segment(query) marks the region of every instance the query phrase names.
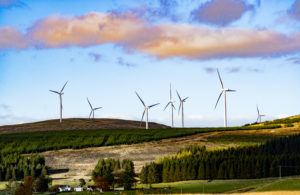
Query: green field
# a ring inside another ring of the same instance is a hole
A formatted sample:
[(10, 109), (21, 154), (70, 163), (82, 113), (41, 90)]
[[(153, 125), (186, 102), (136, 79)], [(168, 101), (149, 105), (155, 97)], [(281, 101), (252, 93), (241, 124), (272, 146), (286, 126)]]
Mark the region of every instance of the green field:
[[(136, 190), (122, 192), (129, 195), (134, 195), (139, 193), (142, 194), (167, 194), (174, 193), (178, 194), (183, 193), (239, 193), (249, 191), (253, 191), (257, 189), (261, 189), (265, 186), (275, 185), (279, 182), (275, 179), (264, 180), (262, 179), (257, 179), (253, 180), (217, 180), (210, 182), (203, 180), (184, 181), (180, 182), (167, 183), (153, 184), (151, 189), (146, 185), (139, 185)], [(63, 194), (77, 194), (75, 195), (92, 194), (87, 192), (72, 192), (70, 193), (60, 193)], [(120, 192), (110, 191), (103, 193), (109, 195), (120, 194)], [(286, 190), (290, 190), (287, 186)], [(286, 183), (290, 182), (287, 179)], [(269, 191), (267, 190), (260, 190), (263, 191)], [(298, 180), (300, 181), (300, 177)], [(283, 181), (278, 181), (281, 182)]]
[(250, 130), (279, 128), (281, 126), (271, 125), (269, 126), (252, 127), (250, 126), (237, 127), (221, 128), (175, 128), (143, 130), (138, 129), (132, 130), (128, 129), (116, 130), (111, 129), (99, 130), (86, 130), (54, 131), (32, 132), (8, 134), (4, 134), (0, 135), (0, 153), (11, 153), (15, 152), (22, 153), (30, 153), (41, 152), (51, 150), (56, 150), (68, 148), (78, 149), (81, 148), (105, 146), (125, 144), (131, 144), (163, 139), (168, 138), (180, 137), (200, 133), (220, 131)]
[(254, 190), (258, 192), (273, 191), (300, 191), (300, 178), (293, 178), (289, 179), (285, 179), (271, 183), (270, 184), (256, 190)]
[(269, 140), (276, 138), (283, 137), (283, 135), (252, 135), (237, 135), (231, 134), (233, 135), (221, 135), (208, 137), (207, 140), (209, 142), (221, 144), (236, 144), (240, 146), (246, 146), (259, 144), (264, 143)]

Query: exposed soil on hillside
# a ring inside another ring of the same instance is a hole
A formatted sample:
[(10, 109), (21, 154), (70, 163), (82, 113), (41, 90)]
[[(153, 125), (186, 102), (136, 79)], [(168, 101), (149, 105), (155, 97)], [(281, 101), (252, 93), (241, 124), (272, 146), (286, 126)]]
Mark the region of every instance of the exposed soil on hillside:
[(142, 143), (129, 145), (109, 146), (81, 149), (75, 150), (71, 149), (67, 149), (56, 151), (50, 151), (41, 153), (41, 155), (45, 156), (47, 166), (48, 166), (54, 169), (69, 169), (69, 171), (64, 173), (50, 175), (55, 179), (61, 179), (71, 181), (81, 178), (90, 179), (90, 175), (92, 170), (95, 166), (100, 158), (117, 158), (121, 159), (129, 158), (134, 161), (136, 172), (140, 172), (143, 165), (147, 163), (155, 160), (162, 156), (175, 154), (180, 149), (192, 144), (205, 145), (208, 149), (223, 148), (236, 145), (232, 143), (230, 144), (212, 143), (207, 141), (208, 136), (235, 135), (279, 135), (287, 135), (300, 133), (300, 128), (283, 128), (281, 129), (241, 131), (215, 132), (198, 134), (194, 135), (177, 138), (173, 138), (156, 141)]
[[(140, 122), (136, 121), (116, 119), (107, 119), (103, 118), (99, 119), (74, 118), (64, 119), (62, 123), (57, 120), (50, 120), (37, 122), (33, 123), (29, 123), (14, 125), (0, 126), (0, 134), (8, 133), (29, 132), (35, 131), (70, 130), (85, 130), (108, 129), (144, 129), (144, 122), (141, 128), (140, 126)], [(149, 122), (149, 127), (153, 129), (160, 128), (167, 128), (168, 126), (156, 123)]]

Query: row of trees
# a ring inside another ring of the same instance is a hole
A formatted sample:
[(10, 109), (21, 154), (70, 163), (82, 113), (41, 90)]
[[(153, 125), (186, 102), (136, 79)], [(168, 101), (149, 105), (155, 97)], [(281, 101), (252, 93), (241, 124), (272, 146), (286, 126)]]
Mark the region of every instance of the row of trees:
[(96, 186), (97, 186), (103, 190), (108, 190), (112, 185), (112, 187), (119, 186), (123, 186), (125, 190), (130, 190), (135, 181), (134, 176), (135, 178), (134, 166), (133, 162), (129, 159), (125, 159), (121, 162), (117, 159), (107, 158), (109, 159), (100, 159), (97, 164), (92, 173), (92, 178)]
[(26, 157), (21, 155), (17, 153), (14, 153), (10, 154), (1, 154), (0, 157), (0, 181), (17, 180), (21, 180), (27, 176), (32, 176), (33, 178), (37, 178), (41, 176), (42, 175), (47, 175), (47, 168), (45, 164), (45, 160), (44, 157), (38, 155), (34, 155)]
[[(6, 194), (25, 195), (30, 195), (34, 193), (32, 192), (45, 192), (49, 190), (49, 184), (51, 184), (52, 180), (47, 176), (42, 175), (37, 178), (35, 178), (31, 176), (26, 176), (23, 181), (23, 182), (20, 183), (15, 181), (10, 180), (6, 186), (5, 193), (6, 191)], [(56, 190), (53, 187), (54, 191)]]
[(143, 167), (140, 176), (141, 182), (144, 183), (170, 182), (183, 180), (206, 179), (244, 179), (270, 177), (279, 177), (279, 166), (282, 166), (282, 176), (292, 175), (296, 175), (300, 174), (300, 135), (295, 135), (293, 136), (285, 137), (269, 141), (265, 144), (256, 146), (246, 147), (232, 148), (214, 151), (207, 151), (205, 147), (193, 145), (181, 150), (174, 156), (170, 156), (162, 158)]

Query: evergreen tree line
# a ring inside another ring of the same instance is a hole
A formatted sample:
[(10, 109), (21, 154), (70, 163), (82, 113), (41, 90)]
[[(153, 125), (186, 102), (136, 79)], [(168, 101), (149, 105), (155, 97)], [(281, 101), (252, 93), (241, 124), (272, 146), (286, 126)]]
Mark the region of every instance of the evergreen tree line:
[(254, 178), (277, 177), (279, 176), (279, 166), (281, 166), (282, 171), (281, 176), (297, 175), (300, 174), (300, 135), (294, 135), (292, 136), (284, 137), (268, 141), (264, 144), (260, 145), (244, 147), (232, 148), (214, 151), (207, 151), (204, 146), (193, 145), (179, 151), (176, 155), (164, 157), (143, 167), (140, 176), (141, 183), (146, 183), (171, 182), (184, 180), (207, 179), (249, 179)]
[(125, 190), (130, 190), (132, 186), (135, 181), (134, 176), (135, 178), (134, 166), (133, 162), (129, 159), (124, 159), (121, 163), (119, 159), (118, 159), (107, 158), (109, 159), (99, 159), (99, 160), (96, 166), (92, 172), (92, 178), (95, 183), (96, 183), (100, 181), (101, 182), (100, 186), (102, 185), (103, 187), (103, 183), (107, 183), (108, 185), (113, 187), (117, 185), (118, 186), (123, 186)]
[(105, 130), (107, 129), (99, 130), (86, 130), (54, 131), (32, 132), (5, 134), (0, 135), (0, 153), (32, 153), (69, 148), (78, 149), (83, 148), (103, 146), (126, 144), (131, 144), (162, 139), (174, 137), (179, 137), (199, 133), (219, 131), (248, 130), (279, 128), (282, 126), (278, 125), (266, 125), (268, 126), (250, 127), (252, 126), (239, 127), (217, 128), (183, 128), (176, 129), (172, 128), (160, 129), (152, 129), (148, 131), (142, 131), (138, 129), (123, 129)]
[(33, 178), (37, 178), (41, 176), (42, 175), (47, 175), (47, 169), (45, 165), (45, 161), (44, 157), (37, 155), (33, 155), (28, 157), (20, 155), (21, 154), (15, 153), (11, 153), (13, 154), (1, 154), (0, 157), (0, 181), (17, 180), (21, 180), (27, 176), (32, 176)]

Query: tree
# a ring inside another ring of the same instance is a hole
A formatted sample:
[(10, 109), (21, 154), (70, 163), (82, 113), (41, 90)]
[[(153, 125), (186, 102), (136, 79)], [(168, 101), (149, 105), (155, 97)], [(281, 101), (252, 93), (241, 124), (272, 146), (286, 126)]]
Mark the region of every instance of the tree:
[(121, 179), (125, 190), (130, 190), (132, 187), (135, 181), (134, 176), (135, 178), (134, 166), (133, 162), (129, 159), (124, 159), (122, 163), (122, 166), (123, 170), (121, 174)]
[(86, 183), (84, 179), (82, 178), (80, 178), (79, 181), (81, 186), (84, 186)]
[(45, 176), (49, 174), (48, 173), (46, 166), (43, 166), (42, 169), (41, 174)]
[(142, 166), (142, 169), (139, 175), (139, 176), (141, 183), (148, 184), (148, 169), (149, 165), (146, 164), (143, 168)]
[(108, 191), (109, 189), (109, 185), (107, 181), (104, 177), (99, 177), (94, 180), (94, 184), (96, 188), (102, 189), (102, 191)]
[(156, 183), (160, 182), (159, 181), (159, 173), (157, 165), (155, 163), (151, 162), (148, 169), (148, 175), (147, 180), (151, 187), (151, 184)]
[(34, 184), (34, 188), (36, 192), (44, 192), (48, 190), (49, 185), (51, 182), (52, 181), (51, 178), (47, 177), (48, 176), (41, 175), (40, 177), (35, 180)]

